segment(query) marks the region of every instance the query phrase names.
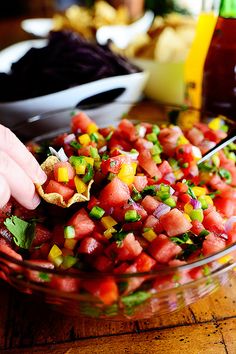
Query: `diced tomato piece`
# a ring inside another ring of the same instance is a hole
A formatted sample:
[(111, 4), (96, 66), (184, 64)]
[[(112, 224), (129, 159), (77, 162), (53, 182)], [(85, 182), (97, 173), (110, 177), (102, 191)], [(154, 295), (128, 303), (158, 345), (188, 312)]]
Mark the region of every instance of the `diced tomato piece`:
[(156, 263), (156, 261), (146, 253), (144, 252), (142, 252), (136, 259), (134, 263), (134, 265), (137, 269), (138, 272), (149, 272), (153, 267)]
[(70, 225), (74, 227), (75, 231), (75, 237), (76, 239), (80, 239), (90, 235), (94, 230), (95, 229), (95, 225), (93, 221), (90, 218), (87, 212), (82, 208), (72, 216), (72, 218), (68, 221), (68, 225)]
[(176, 191), (182, 194), (182, 193), (186, 193), (188, 191), (188, 187), (187, 184), (181, 182), (177, 182), (175, 186), (174, 187)]
[(101, 272), (106, 272), (111, 271), (113, 267), (113, 263), (111, 259), (104, 255), (99, 255), (95, 260), (93, 264), (95, 268)]
[(217, 197), (215, 198), (214, 199), (214, 205), (215, 205), (217, 210), (224, 216), (228, 218), (234, 215), (235, 204), (235, 200), (227, 198)]
[(163, 148), (165, 154), (166, 154), (171, 157), (172, 156), (174, 155), (175, 149), (177, 145), (178, 141), (178, 139), (182, 134), (181, 130), (179, 129), (168, 128), (164, 128), (163, 130), (162, 128), (158, 137), (161, 144)]
[(64, 225), (56, 224), (53, 229), (52, 234), (53, 232), (53, 242), (60, 247), (62, 247), (63, 246), (65, 241), (64, 234)]
[(179, 200), (183, 202), (185, 204), (189, 203), (191, 200), (191, 198), (189, 194), (185, 193), (184, 193), (179, 196)]
[(34, 238), (32, 244), (33, 247), (41, 245), (43, 243), (50, 241), (52, 238), (52, 234), (46, 227), (41, 224), (37, 223), (35, 227), (35, 233)]
[(168, 162), (168, 161), (165, 160), (158, 166), (159, 170), (164, 177), (167, 174), (172, 172), (172, 168)]
[(163, 176), (162, 175), (153, 159), (149, 150), (146, 149), (141, 151), (140, 150), (138, 158), (139, 164), (150, 176), (151, 177), (155, 177), (158, 179), (159, 179)]
[(136, 189), (140, 192), (141, 191), (147, 186), (148, 182), (147, 177), (145, 176), (136, 176), (135, 175), (133, 184)]
[(45, 243), (41, 245), (40, 248), (33, 249), (33, 252), (31, 249), (31, 259), (38, 260), (38, 259), (42, 260), (46, 260), (48, 258), (48, 254), (49, 254), (51, 248), (51, 244), (49, 243)]
[(156, 261), (160, 263), (167, 263), (174, 258), (178, 254), (182, 251), (181, 247), (172, 242), (167, 236), (160, 234), (157, 238), (152, 241), (149, 247), (149, 251)]
[(59, 162), (54, 165), (54, 176), (56, 181), (58, 181), (58, 169), (61, 168), (66, 168), (68, 172), (68, 176), (69, 180), (72, 180), (75, 176), (75, 171), (74, 169), (69, 162)]
[(155, 228), (155, 226), (159, 224), (159, 220), (154, 216), (153, 215), (149, 215), (145, 221), (145, 222), (143, 226), (145, 228)]
[(92, 237), (96, 239), (98, 241), (103, 244), (105, 244), (109, 243), (109, 241), (100, 231), (96, 230), (92, 233)]
[(200, 146), (198, 145), (204, 140), (204, 136), (203, 134), (198, 128), (194, 127), (188, 131), (187, 132), (187, 137), (192, 144), (196, 146)]
[(114, 279), (112, 278), (106, 278), (102, 279), (92, 279), (84, 280), (82, 285), (85, 290), (86, 290), (93, 295), (99, 298), (104, 304), (109, 305), (110, 305), (116, 301), (117, 301), (118, 297), (118, 288), (116, 283)]
[(124, 183), (117, 177), (115, 177), (112, 181), (103, 188), (100, 194), (99, 201), (100, 199), (101, 204), (104, 208), (107, 207), (111, 207), (120, 206), (125, 203), (127, 202), (130, 197), (130, 192), (128, 186)]
[(112, 157), (106, 160), (103, 160), (101, 164), (101, 170), (103, 174), (106, 174), (110, 172), (116, 174), (118, 173), (123, 163), (130, 163), (131, 161), (129, 157), (127, 156), (121, 155), (117, 155), (119, 156)]
[(204, 227), (202, 223), (197, 220), (193, 220), (195, 221), (192, 221), (192, 226), (191, 230), (195, 235), (199, 235), (201, 232), (202, 231), (204, 230)]
[(45, 193), (57, 193), (61, 195), (65, 201), (66, 201), (72, 197), (75, 192), (70, 188), (60, 183), (53, 180), (50, 180), (45, 190)]
[(117, 149), (121, 149), (125, 151), (130, 151), (132, 149), (132, 145), (130, 143), (123, 139), (123, 136), (121, 135), (116, 131), (115, 131), (112, 136), (111, 138), (108, 142), (108, 147), (110, 150)]
[(190, 221), (186, 219), (182, 212), (175, 208), (169, 212), (165, 214), (160, 217), (160, 221), (165, 231), (167, 232), (168, 236), (174, 236), (179, 235), (188, 231), (191, 229), (192, 225)]
[(142, 248), (140, 244), (135, 238), (133, 233), (129, 233), (125, 238), (121, 247), (116, 247), (117, 258), (120, 260), (124, 261), (125, 260), (129, 260), (133, 259), (139, 255), (142, 251)]
[(131, 231), (141, 230), (143, 225), (142, 221), (140, 220), (141, 221), (127, 223), (123, 224), (122, 229), (124, 230), (122, 231), (130, 232), (128, 231), (132, 232)]
[(79, 291), (80, 285), (80, 280), (76, 278), (73, 278), (73, 274), (71, 274), (71, 277), (67, 277), (54, 275), (52, 276), (50, 282), (48, 283), (51, 288), (62, 291), (63, 292), (73, 293), (77, 293)]
[(133, 123), (126, 119), (122, 119), (118, 126), (118, 129), (123, 136), (129, 141), (133, 141), (137, 139), (137, 136), (136, 129)]
[(87, 208), (90, 210), (95, 206), (99, 205), (99, 201), (98, 200), (95, 196), (91, 196), (91, 197), (88, 203)]
[(217, 252), (225, 248), (226, 244), (226, 241), (222, 238), (212, 233), (208, 234), (203, 242), (202, 248), (202, 252), (204, 256), (208, 256), (209, 255)]
[(193, 153), (192, 146), (191, 144), (183, 144), (185, 145), (181, 145), (177, 146), (176, 151), (176, 155), (177, 159), (181, 161), (182, 163), (185, 162), (189, 163), (190, 162), (194, 161), (194, 157)]
[(87, 237), (83, 239), (82, 240), (78, 249), (78, 253), (84, 253), (90, 255), (94, 255), (100, 253), (102, 249), (102, 244), (95, 239), (96, 238), (91, 237)]
[(146, 210), (148, 214), (152, 214), (160, 204), (160, 202), (156, 199), (153, 197), (149, 195), (148, 195), (146, 196), (145, 196), (141, 203), (141, 204), (145, 210)]
[(72, 117), (71, 122), (71, 128), (72, 132), (76, 133), (80, 132), (82, 133), (86, 133), (87, 131), (88, 126), (92, 121), (87, 115), (87, 114), (83, 112), (80, 112), (78, 113)]
[(212, 232), (219, 233), (225, 232), (224, 231), (224, 226), (223, 219), (219, 213), (215, 211), (211, 211), (211, 212), (204, 216), (203, 224), (206, 229)]
[(119, 266), (114, 269), (114, 273), (117, 274), (123, 274), (127, 272), (125, 271), (129, 268), (129, 264), (125, 262), (122, 262)]

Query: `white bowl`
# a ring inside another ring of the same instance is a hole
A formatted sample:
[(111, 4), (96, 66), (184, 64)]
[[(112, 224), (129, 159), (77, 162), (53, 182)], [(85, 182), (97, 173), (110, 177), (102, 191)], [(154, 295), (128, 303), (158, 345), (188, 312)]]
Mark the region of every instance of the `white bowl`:
[[(11, 102), (0, 103), (0, 123), (11, 128), (13, 126), (32, 116), (57, 109), (61, 109), (69, 107), (77, 107), (82, 104), (101, 101), (136, 102), (140, 99), (148, 78), (147, 72), (139, 72), (137, 73), (111, 77), (95, 81), (43, 96)], [(0, 71), (5, 72), (9, 71), (12, 62), (17, 61), (20, 57), (26, 53), (29, 48), (37, 46), (37, 47), (41, 47), (45, 45), (45, 40), (34, 40), (32, 41), (25, 41), (12, 46), (0, 52)]]

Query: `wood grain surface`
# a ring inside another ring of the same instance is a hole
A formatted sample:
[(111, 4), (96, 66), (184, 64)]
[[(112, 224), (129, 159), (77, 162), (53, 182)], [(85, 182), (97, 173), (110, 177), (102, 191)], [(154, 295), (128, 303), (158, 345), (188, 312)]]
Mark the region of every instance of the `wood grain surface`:
[(236, 354), (236, 277), (231, 283), (216, 292), (179, 312), (167, 316), (155, 317), (149, 320), (125, 322), (106, 321), (72, 318), (53, 311), (50, 307), (39, 302), (35, 298), (19, 293), (0, 281), (0, 353), (21, 353), (25, 354), (36, 353), (70, 354), (77, 353), (138, 353), (162, 353), (166, 354), (189, 353), (193, 354), (210, 353), (218, 354), (225, 353)]

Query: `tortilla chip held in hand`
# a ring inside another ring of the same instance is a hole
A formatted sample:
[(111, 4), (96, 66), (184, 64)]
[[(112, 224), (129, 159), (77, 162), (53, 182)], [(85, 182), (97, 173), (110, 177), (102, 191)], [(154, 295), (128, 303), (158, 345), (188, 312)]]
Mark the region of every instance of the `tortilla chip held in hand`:
[[(48, 178), (44, 185), (36, 184), (36, 188), (40, 196), (47, 202), (64, 208), (68, 208), (73, 204), (79, 202), (84, 202), (90, 200), (90, 190), (93, 183), (92, 178), (87, 184), (81, 179), (73, 172), (73, 166), (68, 162), (62, 162), (55, 156), (49, 156), (43, 163), (41, 166), (43, 170), (46, 174)], [(72, 178), (69, 178), (70, 176), (72, 174)], [(55, 175), (58, 177), (55, 179)]]

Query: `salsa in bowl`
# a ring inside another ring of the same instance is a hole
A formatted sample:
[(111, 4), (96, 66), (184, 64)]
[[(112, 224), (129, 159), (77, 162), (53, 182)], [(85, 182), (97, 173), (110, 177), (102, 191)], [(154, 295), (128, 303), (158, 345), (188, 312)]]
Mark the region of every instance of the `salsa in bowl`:
[[(38, 186), (43, 199), (41, 205), (34, 211), (25, 210), (12, 199), (1, 212), (0, 264), (2, 277), (25, 293), (37, 293), (44, 297), (45, 301), (54, 305), (60, 310), (71, 315), (118, 319), (129, 319), (144, 318), (173, 311), (191, 303), (214, 290), (229, 279), (235, 267), (236, 238), (235, 197), (236, 190), (235, 145), (231, 144), (198, 167), (197, 162), (203, 153), (225, 137), (227, 128), (224, 120), (218, 117), (208, 123), (199, 122), (187, 129), (165, 122), (153, 124), (148, 118), (133, 122), (125, 117), (112, 126), (101, 127), (84, 111), (71, 111), (71, 121), (64, 133), (33, 140), (28, 147), (40, 161), (48, 176), (44, 186)], [(86, 198), (68, 203), (77, 194)], [(127, 117), (135, 119), (131, 112)], [(62, 203), (58, 203), (59, 196)]]

